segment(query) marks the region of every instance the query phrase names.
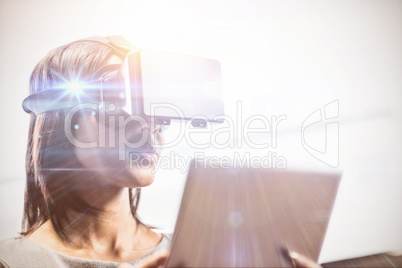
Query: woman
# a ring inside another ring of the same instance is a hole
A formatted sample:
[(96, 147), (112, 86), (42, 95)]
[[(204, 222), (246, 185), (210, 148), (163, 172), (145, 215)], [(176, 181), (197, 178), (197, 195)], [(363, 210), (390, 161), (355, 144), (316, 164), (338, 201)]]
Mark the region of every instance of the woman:
[[(159, 126), (151, 127), (153, 124), (142, 125), (133, 123), (125, 126), (126, 139), (135, 142), (146, 133), (147, 137), (146, 142), (140, 147), (133, 150), (126, 150), (125, 160), (119, 160), (119, 139), (116, 122), (101, 122), (96, 112), (86, 109), (79, 112), (72, 119), (71, 132), (76, 140), (84, 143), (95, 142), (99, 143), (101, 138), (108, 142), (103, 146), (92, 148), (81, 148), (71, 143), (64, 130), (68, 109), (60, 109), (35, 115), (31, 113), (30, 125), (26, 159), (26, 171), (27, 175), (22, 237), (0, 242), (0, 264), (5, 267), (116, 267), (124, 263), (134, 264), (147, 267), (163, 265), (167, 255), (162, 250), (169, 249), (170, 235), (156, 233), (140, 221), (136, 212), (140, 199), (141, 187), (150, 185), (154, 180), (153, 168), (159, 156), (159, 149), (163, 143), (163, 131)], [(48, 89), (56, 88), (65, 82), (78, 81), (90, 83), (101, 80), (109, 73), (102, 67), (122, 64), (124, 54), (110, 46), (93, 40), (80, 40), (52, 50), (35, 68), (30, 78), (30, 90), (32, 94)], [(316, 265), (293, 253), (296, 264), (311, 266)], [(135, 155), (143, 165), (129, 166), (130, 153)]]
[[(133, 264), (159, 250), (168, 248), (170, 236), (156, 233), (138, 219), (136, 212), (140, 198), (141, 188), (152, 183), (154, 179), (153, 166), (160, 152), (154, 146), (163, 142), (161, 129), (157, 126), (149, 131), (147, 142), (135, 152), (148, 164), (141, 166), (129, 166), (129, 156), (124, 160), (118, 160), (118, 138), (117, 131), (108, 131), (110, 122), (106, 123), (105, 140), (115, 140), (115, 146), (107, 146), (89, 149), (79, 148), (70, 143), (63, 130), (68, 109), (45, 112), (39, 115), (31, 114), (26, 160), (26, 169), (27, 175), (22, 238), (4, 241), (0, 247), (1, 251), (0, 259), (10, 267), (37, 267), (74, 266), (114, 267), (121, 263), (129, 262)], [(109, 46), (90, 40), (74, 42), (53, 50), (35, 67), (30, 80), (30, 94), (47, 89), (54, 88), (67, 81), (95, 81), (104, 74), (97, 72), (104, 66), (123, 63), (122, 55)], [(98, 142), (100, 125), (97, 114), (89, 110), (82, 110), (73, 117), (73, 134), (75, 139), (82, 142)], [(143, 135), (144, 129), (135, 124), (127, 124), (126, 131), (129, 140)], [(141, 154), (141, 150), (146, 150), (148, 154)]]

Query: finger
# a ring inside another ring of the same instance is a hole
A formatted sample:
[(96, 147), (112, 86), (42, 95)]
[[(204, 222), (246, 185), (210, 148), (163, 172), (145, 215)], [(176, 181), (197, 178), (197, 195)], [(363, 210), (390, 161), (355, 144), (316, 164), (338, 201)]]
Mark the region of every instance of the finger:
[(146, 260), (141, 261), (134, 266), (137, 268), (153, 268), (164, 267), (169, 255), (170, 254), (166, 251), (160, 251), (158, 252), (153, 254), (145, 259)]
[(313, 261), (304, 256), (293, 251), (289, 251), (289, 255), (293, 261), (296, 267), (300, 267), (317, 268), (321, 268), (321, 266)]

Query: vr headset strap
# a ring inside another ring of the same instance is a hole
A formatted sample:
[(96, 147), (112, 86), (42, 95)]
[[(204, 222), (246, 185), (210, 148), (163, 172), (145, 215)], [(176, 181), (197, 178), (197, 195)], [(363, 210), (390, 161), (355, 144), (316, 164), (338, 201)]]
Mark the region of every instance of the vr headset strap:
[(77, 42), (86, 41), (94, 42), (102, 44), (111, 48), (115, 51), (124, 56), (125, 56), (131, 51), (137, 49), (136, 47), (132, 45), (125, 39), (121, 36), (117, 35), (114, 36), (104, 37), (97, 36), (89, 38), (82, 39), (77, 41)]
[[(45, 90), (37, 93), (32, 94), (25, 99), (22, 104), (24, 111), (28, 113), (33, 112), (37, 115), (45, 111), (44, 109), (43, 103), (49, 102), (51, 104), (54, 99), (60, 98), (60, 92), (56, 92)], [(87, 41), (99, 43), (109, 47), (120, 54), (125, 57), (129, 52), (137, 48), (132, 45), (125, 39), (121, 36), (116, 35), (116, 36), (103, 37), (97, 36), (76, 41), (77, 42)], [(45, 110), (56, 110), (69, 107), (78, 101), (73, 98), (71, 99), (60, 99), (58, 104), (56, 104)]]

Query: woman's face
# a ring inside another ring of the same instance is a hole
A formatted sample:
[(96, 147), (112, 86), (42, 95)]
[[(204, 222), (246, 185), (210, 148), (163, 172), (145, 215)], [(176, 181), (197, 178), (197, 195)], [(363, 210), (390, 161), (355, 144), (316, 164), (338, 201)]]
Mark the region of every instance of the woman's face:
[[(76, 117), (73, 129), (73, 135), (76, 140), (87, 144), (95, 142), (96, 146), (90, 146), (93, 148), (83, 148), (79, 146), (75, 146), (75, 154), (77, 158), (84, 167), (93, 171), (95, 175), (95, 179), (101, 184), (110, 184), (121, 187), (128, 187), (132, 188), (150, 185), (154, 180), (157, 163), (163, 143), (163, 134), (161, 128), (153, 123), (140, 118), (121, 113), (106, 114), (101, 121), (100, 109), (97, 113), (88, 109), (83, 111)], [(114, 55), (109, 58), (105, 64), (121, 64), (122, 60), (118, 57)], [(106, 104), (107, 108), (113, 107), (113, 104)]]

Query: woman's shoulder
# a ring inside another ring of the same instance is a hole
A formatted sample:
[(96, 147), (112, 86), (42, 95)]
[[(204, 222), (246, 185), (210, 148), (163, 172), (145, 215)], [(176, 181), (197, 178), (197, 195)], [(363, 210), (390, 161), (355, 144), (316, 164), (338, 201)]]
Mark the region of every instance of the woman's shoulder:
[(22, 237), (18, 237), (16, 238), (12, 238), (0, 241), (0, 261), (1, 267), (44, 267), (45, 263), (45, 267), (63, 267), (63, 264), (49, 251), (41, 247), (30, 241), (26, 238)]
[[(24, 237), (19, 237), (17, 238), (12, 238), (0, 241), (0, 267), (12, 268), (13, 267), (68, 267), (71, 263), (80, 264), (85, 264), (84, 259), (65, 256), (48, 249), (37, 244)], [(162, 233), (162, 238), (159, 244), (151, 253), (154, 253), (160, 250), (169, 250), (172, 238), (172, 234), (168, 233)], [(110, 262), (98, 262), (104, 267), (112, 267), (114, 263)], [(88, 263), (94, 264), (97, 261), (91, 260), (87, 260)], [(146, 255), (145, 257), (131, 263), (134, 264), (138, 261), (147, 257)]]

